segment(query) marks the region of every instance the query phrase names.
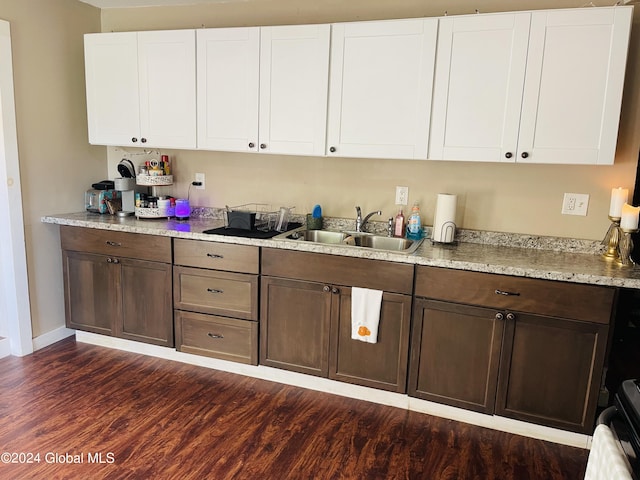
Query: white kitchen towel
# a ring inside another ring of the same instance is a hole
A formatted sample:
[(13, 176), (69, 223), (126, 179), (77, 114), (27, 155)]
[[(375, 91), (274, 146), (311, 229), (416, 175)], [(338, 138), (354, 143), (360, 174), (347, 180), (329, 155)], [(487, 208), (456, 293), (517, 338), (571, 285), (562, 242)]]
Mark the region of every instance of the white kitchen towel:
[(383, 291), (356, 287), (352, 287), (351, 292), (352, 339), (370, 343), (377, 343), (378, 332)]
[(596, 427), (593, 437), (584, 480), (630, 480), (632, 479), (630, 466), (625, 454), (620, 445), (607, 425), (601, 424)]

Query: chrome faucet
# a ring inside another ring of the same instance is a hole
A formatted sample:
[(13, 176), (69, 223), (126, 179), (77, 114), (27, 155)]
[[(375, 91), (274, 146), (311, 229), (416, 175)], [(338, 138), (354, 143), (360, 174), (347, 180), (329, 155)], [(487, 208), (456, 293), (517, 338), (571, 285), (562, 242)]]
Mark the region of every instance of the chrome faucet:
[(360, 205), (355, 207), (357, 213), (356, 222), (356, 232), (363, 232), (363, 229), (371, 216), (376, 215), (382, 215), (382, 212), (380, 210), (371, 212), (364, 217), (364, 219), (362, 218)]

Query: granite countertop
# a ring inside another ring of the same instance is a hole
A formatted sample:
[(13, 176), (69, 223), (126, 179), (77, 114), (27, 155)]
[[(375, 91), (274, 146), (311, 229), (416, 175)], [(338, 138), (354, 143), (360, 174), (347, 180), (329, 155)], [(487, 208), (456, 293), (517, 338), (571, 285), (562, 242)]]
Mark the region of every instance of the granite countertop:
[(640, 289), (640, 267), (622, 267), (603, 258), (594, 246), (596, 242), (586, 242), (567, 239), (553, 239), (524, 235), (469, 232), (463, 232), (458, 243), (450, 245), (434, 245), (426, 239), (414, 255), (409, 255), (349, 246), (331, 245), (281, 239), (256, 239), (206, 234), (202, 231), (223, 226), (224, 222), (220, 216), (190, 218), (186, 221), (167, 219), (140, 219), (82, 212), (41, 217), (41, 221), (45, 223), (191, 239), (286, 249), (365, 258), (480, 272), (501, 274), (578, 283)]

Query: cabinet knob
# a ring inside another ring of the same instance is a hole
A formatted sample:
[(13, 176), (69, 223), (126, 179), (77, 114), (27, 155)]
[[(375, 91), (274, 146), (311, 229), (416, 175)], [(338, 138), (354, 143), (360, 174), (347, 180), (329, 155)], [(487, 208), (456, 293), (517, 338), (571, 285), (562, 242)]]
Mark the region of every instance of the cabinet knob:
[(516, 317), (515, 314), (511, 313), (507, 313), (506, 317), (508, 321), (512, 321), (515, 320)]
[(118, 259), (113, 259), (113, 263), (115, 264), (119, 264), (120, 263)]
[(141, 138), (141, 143), (146, 143), (147, 141), (147, 139), (145, 138)]
[(135, 137), (132, 137), (131, 141), (134, 143), (135, 143), (139, 140)]
[(528, 152), (522, 152), (521, 157), (524, 159), (528, 158), (529, 156)]
[(266, 149), (267, 145), (263, 143), (260, 144), (260, 149)]
[(211, 338), (216, 339), (224, 339), (224, 336), (221, 334), (208, 333), (207, 335)]
[(255, 147), (255, 143), (252, 142), (251, 141), (248, 145), (249, 148), (253, 148)]
[(207, 292), (215, 294), (220, 294), (224, 293), (224, 291), (219, 289), (207, 288)]
[(207, 257), (214, 259), (223, 259), (224, 257), (223, 255), (208, 253), (207, 252)]
[(326, 284), (323, 288), (324, 293), (325, 292), (328, 292), (332, 289), (328, 286)]
[(107, 258), (107, 263), (113, 263), (113, 259), (111, 258)]
[(495, 316), (495, 320), (499, 321), (503, 320), (504, 316), (502, 313), (497, 313)]
[(332, 293), (335, 294), (341, 293), (340, 292), (340, 290), (338, 288), (334, 287), (332, 289)]
[(336, 147), (332, 146), (329, 149), (329, 150), (331, 153), (335, 153), (336, 151)]
[(120, 247), (121, 245), (121, 243), (120, 242), (106, 241), (106, 245), (114, 247)]
[(505, 157), (508, 159), (512, 158), (513, 156), (512, 152), (506, 152)]

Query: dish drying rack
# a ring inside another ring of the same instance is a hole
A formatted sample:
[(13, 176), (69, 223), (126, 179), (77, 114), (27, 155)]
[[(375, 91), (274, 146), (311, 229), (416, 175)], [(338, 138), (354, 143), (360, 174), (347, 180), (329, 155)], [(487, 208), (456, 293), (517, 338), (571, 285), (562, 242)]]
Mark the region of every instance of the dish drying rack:
[(235, 206), (225, 206), (224, 215), (225, 228), (237, 228), (246, 230), (275, 231), (283, 232), (286, 231), (291, 214), (295, 207), (293, 206), (283, 206), (276, 209), (269, 204), (252, 203)]

